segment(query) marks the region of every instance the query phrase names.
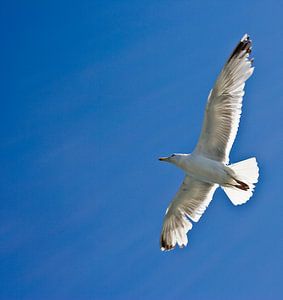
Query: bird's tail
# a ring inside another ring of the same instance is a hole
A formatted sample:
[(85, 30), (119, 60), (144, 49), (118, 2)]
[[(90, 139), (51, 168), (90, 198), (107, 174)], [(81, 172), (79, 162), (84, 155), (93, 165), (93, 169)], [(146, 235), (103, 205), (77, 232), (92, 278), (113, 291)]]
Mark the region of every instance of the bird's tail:
[(229, 166), (235, 174), (235, 183), (234, 185), (222, 187), (229, 198), (234, 205), (238, 205), (246, 203), (252, 195), (255, 187), (255, 183), (257, 183), (259, 175), (259, 170), (256, 159), (255, 157), (242, 161)]

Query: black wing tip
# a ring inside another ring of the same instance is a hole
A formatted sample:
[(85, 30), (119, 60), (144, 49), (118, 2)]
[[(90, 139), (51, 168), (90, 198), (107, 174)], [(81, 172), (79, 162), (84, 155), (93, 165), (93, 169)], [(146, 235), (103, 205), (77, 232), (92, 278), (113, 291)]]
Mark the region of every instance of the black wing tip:
[(229, 61), (233, 58), (237, 57), (244, 51), (245, 54), (250, 54), (252, 50), (252, 40), (251, 40), (249, 35), (247, 34), (245, 34), (240, 41), (232, 53), (228, 61)]
[(247, 40), (250, 40), (250, 36), (246, 33), (246, 35), (245, 33), (241, 39), (241, 42), (243, 42)]
[(160, 247), (161, 251), (169, 251), (174, 249), (175, 247), (175, 245), (170, 244), (169, 245), (163, 237), (161, 237), (160, 243)]
[[(163, 237), (162, 237), (160, 241), (160, 247), (161, 251), (169, 251), (175, 249), (176, 245), (168, 244)], [(186, 245), (183, 244), (178, 247), (183, 248), (186, 246)]]

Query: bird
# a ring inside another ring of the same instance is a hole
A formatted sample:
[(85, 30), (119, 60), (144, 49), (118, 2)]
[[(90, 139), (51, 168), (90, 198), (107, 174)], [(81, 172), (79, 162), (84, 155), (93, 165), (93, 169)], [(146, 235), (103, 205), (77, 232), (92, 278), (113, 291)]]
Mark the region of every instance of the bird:
[(237, 133), (241, 114), (245, 83), (253, 73), (254, 69), (253, 61), (251, 57), (252, 42), (248, 34), (245, 34), (239, 42), (225, 64), (208, 96), (201, 133), (197, 145), (191, 154), (175, 153), (167, 157), (159, 157), (160, 161), (172, 163), (185, 172), (185, 177), (179, 189), (166, 211), (162, 227), (160, 241), (160, 250), (165, 251), (174, 249), (177, 245), (181, 248), (187, 246), (188, 241), (187, 232), (192, 229), (192, 222), (198, 222), (211, 201), (217, 188), (221, 187), (234, 205), (240, 205), (246, 203), (252, 195), (259, 176), (259, 170), (256, 158), (254, 157), (229, 165), (229, 155)]

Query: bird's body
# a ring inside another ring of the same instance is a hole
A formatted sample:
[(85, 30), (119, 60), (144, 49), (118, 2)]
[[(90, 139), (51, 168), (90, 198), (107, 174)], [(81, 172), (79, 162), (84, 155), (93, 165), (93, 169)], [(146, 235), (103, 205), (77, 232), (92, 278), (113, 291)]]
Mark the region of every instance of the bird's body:
[(228, 165), (230, 151), (236, 136), (240, 119), (245, 82), (252, 74), (254, 69), (252, 65), (253, 60), (248, 57), (251, 51), (251, 41), (247, 35), (244, 35), (227, 61), (209, 95), (205, 112), (204, 121), (200, 137), (195, 149), (191, 154), (174, 154), (168, 157), (160, 158), (161, 161), (166, 161), (174, 164), (185, 172), (185, 178), (179, 190), (171, 203), (167, 209), (163, 224), (160, 242), (161, 250), (172, 250), (177, 243), (180, 247), (186, 246), (188, 241), (187, 237), (187, 233), (192, 227), (190, 220), (197, 222), (200, 218), (209, 204), (216, 189), (220, 186), (224, 191), (234, 205), (242, 204), (247, 202), (253, 194), (254, 186), (258, 179), (258, 166), (255, 158), (251, 158), (234, 164)]
[(176, 157), (181, 156), (175, 164), (179, 167), (184, 170), (186, 174), (194, 178), (195, 179), (209, 183), (214, 183), (219, 185), (224, 186), (231, 184), (233, 180), (232, 181), (231, 174), (231, 170), (224, 163), (204, 157), (204, 156), (193, 153), (191, 154), (177, 154)]

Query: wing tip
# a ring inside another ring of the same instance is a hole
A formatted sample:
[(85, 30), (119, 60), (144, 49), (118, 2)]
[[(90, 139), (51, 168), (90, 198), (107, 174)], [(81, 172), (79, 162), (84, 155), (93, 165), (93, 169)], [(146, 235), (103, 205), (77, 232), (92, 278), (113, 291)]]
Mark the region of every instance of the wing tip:
[[(238, 43), (236, 47), (230, 56), (229, 61), (233, 58), (238, 57), (244, 50), (244, 54), (247, 54), (249, 57), (249, 55), (252, 51), (252, 40), (251, 40), (249, 35), (246, 33), (241, 39), (239, 43)], [(253, 60), (253, 59), (249, 59), (249, 60), (252, 64)], [(244, 57), (241, 54), (240, 58)]]
[(186, 219), (186, 223), (182, 225), (182, 230), (181, 232), (174, 228), (178, 228), (175, 226), (172, 227), (164, 230), (164, 228), (163, 227), (160, 239), (160, 250), (163, 251), (168, 251), (173, 250), (178, 244), (179, 248), (183, 248), (187, 246), (188, 242), (187, 233), (192, 227), (191, 221), (187, 220)]
[(245, 33), (241, 40), (241, 42), (245, 42), (243, 41), (250, 39), (250, 36), (246, 33)]
[[(167, 243), (163, 237), (161, 237), (160, 246), (160, 250), (163, 252), (167, 251), (171, 251), (171, 250), (175, 249), (176, 245), (176, 244), (174, 245), (171, 243)], [(179, 248), (183, 248), (187, 246), (187, 244), (183, 244), (185, 243), (181, 244), (178, 244), (179, 246)]]
[(163, 234), (162, 233), (160, 240), (160, 247), (161, 251), (169, 251), (174, 249), (175, 247), (176, 246), (171, 243), (167, 243), (167, 242)]

